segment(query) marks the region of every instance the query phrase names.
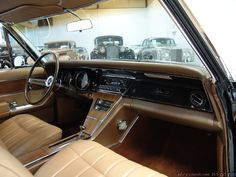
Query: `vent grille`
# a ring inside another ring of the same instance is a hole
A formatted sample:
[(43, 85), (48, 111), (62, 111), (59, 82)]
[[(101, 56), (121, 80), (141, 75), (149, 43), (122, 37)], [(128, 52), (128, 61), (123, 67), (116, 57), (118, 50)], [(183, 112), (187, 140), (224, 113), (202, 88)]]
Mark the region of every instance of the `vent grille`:
[(192, 106), (198, 108), (202, 108), (204, 107), (206, 103), (206, 99), (203, 93), (201, 92), (193, 92), (192, 94), (191, 92), (190, 98), (190, 102)]

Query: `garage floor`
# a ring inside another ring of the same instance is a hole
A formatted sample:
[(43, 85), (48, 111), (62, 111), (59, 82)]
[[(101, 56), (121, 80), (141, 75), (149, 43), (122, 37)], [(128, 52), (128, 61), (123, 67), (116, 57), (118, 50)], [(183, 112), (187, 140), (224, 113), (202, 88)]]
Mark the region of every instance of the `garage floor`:
[(177, 176), (182, 176), (178, 173), (205, 173), (216, 172), (216, 137), (213, 135), (203, 131), (182, 126), (159, 121), (155, 119), (143, 118), (138, 120), (136, 124), (131, 131), (123, 143), (119, 146), (113, 148), (114, 151), (132, 160), (157, 171), (172, 177)]

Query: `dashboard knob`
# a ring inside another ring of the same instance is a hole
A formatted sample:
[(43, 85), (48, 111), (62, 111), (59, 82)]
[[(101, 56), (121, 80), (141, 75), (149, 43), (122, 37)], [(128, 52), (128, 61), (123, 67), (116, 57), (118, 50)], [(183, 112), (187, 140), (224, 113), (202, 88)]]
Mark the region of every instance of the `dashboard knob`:
[(119, 121), (117, 124), (117, 129), (120, 131), (124, 131), (128, 128), (127, 121), (123, 120), (124, 121)]

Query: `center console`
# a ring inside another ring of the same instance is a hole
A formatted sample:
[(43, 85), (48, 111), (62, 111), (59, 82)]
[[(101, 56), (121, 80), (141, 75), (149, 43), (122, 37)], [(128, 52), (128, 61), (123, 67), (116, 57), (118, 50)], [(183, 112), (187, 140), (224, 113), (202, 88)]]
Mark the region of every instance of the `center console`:
[(93, 102), (88, 114), (84, 123), (84, 125), (86, 128), (85, 132), (93, 136), (94, 134), (105, 121), (116, 107), (120, 102), (122, 98), (120, 95), (110, 94), (98, 92), (97, 93), (93, 93), (92, 98), (93, 96)]

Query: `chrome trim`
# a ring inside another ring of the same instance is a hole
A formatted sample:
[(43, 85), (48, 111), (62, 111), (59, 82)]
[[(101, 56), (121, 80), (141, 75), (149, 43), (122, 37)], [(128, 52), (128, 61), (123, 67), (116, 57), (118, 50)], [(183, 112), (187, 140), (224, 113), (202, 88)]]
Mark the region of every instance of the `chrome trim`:
[(115, 94), (121, 94), (121, 92), (118, 92), (106, 90), (102, 89), (98, 89), (97, 92), (102, 93)]
[(127, 136), (130, 131), (133, 127), (135, 123), (136, 123), (140, 116), (138, 114), (130, 124), (124, 133), (121, 137), (119, 141), (119, 143), (122, 143)]
[(117, 78), (128, 79), (137, 79), (134, 77), (129, 75), (125, 75), (124, 73), (124, 75), (120, 74), (102, 74), (103, 77), (111, 77), (115, 78), (113, 77)]
[[(40, 162), (44, 160), (46, 160), (50, 157), (62, 150), (62, 149), (66, 147), (72, 143), (78, 140), (79, 140), (78, 137), (79, 136), (77, 132), (76, 134), (70, 136), (66, 138), (62, 139), (57, 142), (51, 144), (47, 146), (49, 150), (50, 150), (52, 151), (48, 154), (32, 161), (26, 164), (23, 165), (27, 168), (29, 168), (29, 166), (32, 166), (39, 163)], [(90, 138), (90, 135), (85, 133), (84, 133), (87, 137), (83, 138), (86, 139)]]
[(172, 80), (171, 76), (167, 75), (160, 74), (148, 73), (144, 73), (144, 75), (150, 78), (161, 79)]
[(89, 119), (96, 120), (96, 121), (99, 120), (95, 117), (89, 116), (85, 117)]
[(10, 110), (11, 112), (15, 112), (24, 110), (33, 108), (36, 106), (29, 104), (28, 105), (18, 106), (11, 109)]
[(29, 167), (34, 165), (35, 164), (39, 163), (39, 162), (47, 159), (55, 154), (61, 150), (59, 149), (57, 150), (52, 152), (46, 155), (39, 158), (28, 163), (24, 164), (24, 167), (29, 168)]
[(91, 138), (94, 134), (99, 128), (102, 124), (104, 122), (102, 120), (98, 120), (96, 125), (94, 129), (91, 134)]

